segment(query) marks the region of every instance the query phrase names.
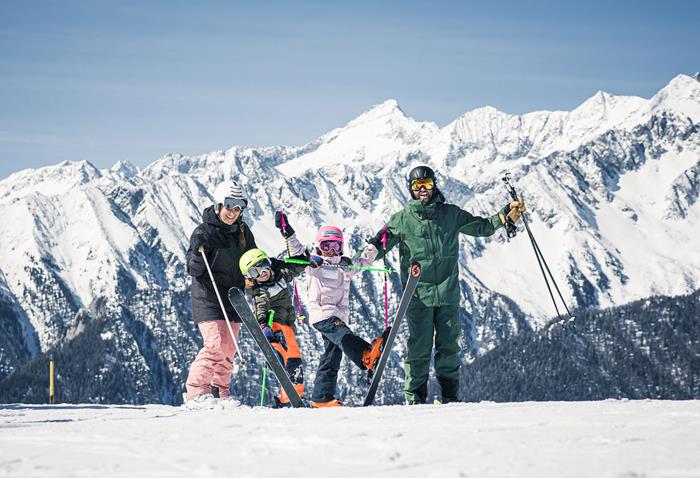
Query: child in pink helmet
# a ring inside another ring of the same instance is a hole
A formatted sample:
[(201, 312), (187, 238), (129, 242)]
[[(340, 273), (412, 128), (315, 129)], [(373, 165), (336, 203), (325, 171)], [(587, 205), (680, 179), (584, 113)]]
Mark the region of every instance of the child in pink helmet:
[[(316, 375), (310, 405), (317, 408), (343, 406), (336, 398), (337, 375), (344, 352), (360, 369), (371, 371), (376, 365), (383, 350), (384, 342), (391, 328), (388, 328), (371, 344), (357, 335), (345, 324), (349, 316), (349, 294), (351, 278), (360, 271), (346, 267), (352, 265), (362, 267), (369, 266), (376, 258), (378, 251), (375, 245), (368, 244), (359, 257), (353, 260), (343, 255), (344, 237), (341, 230), (334, 226), (322, 226), (317, 232), (315, 239), (315, 255), (310, 256), (310, 266), (307, 270), (308, 284), (308, 301), (309, 321), (323, 336), (324, 348)], [(289, 222), (285, 214), (281, 212), (280, 221)]]
[(330, 407), (343, 405), (335, 397), (338, 373), (343, 353), (362, 369), (371, 371), (380, 357), (389, 328), (371, 344), (355, 334), (346, 324), (349, 314), (349, 301), (350, 279), (359, 271), (355, 269), (347, 269), (348, 265), (369, 266), (376, 258), (378, 251), (374, 245), (367, 245), (360, 256), (353, 261), (343, 255), (344, 239), (342, 231), (334, 226), (323, 226), (318, 231), (315, 238), (316, 254), (310, 257), (311, 266), (307, 269), (310, 324), (323, 335), (324, 351), (320, 360), (314, 384), (311, 401), (313, 407)]

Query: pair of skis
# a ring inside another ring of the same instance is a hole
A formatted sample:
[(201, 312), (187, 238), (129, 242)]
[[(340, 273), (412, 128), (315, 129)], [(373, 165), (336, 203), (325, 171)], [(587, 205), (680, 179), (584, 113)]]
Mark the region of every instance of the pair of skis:
[[(287, 394), (293, 407), (305, 407), (306, 405), (299, 395), (269, 342), (262, 331), (241, 289), (234, 287), (228, 291), (229, 301), (262, 352), (269, 367), (273, 371), (281, 386)], [(399, 328), (419, 280), (421, 272), (420, 263), (414, 262), (411, 266), (406, 284), (400, 300), (399, 305), (382, 353), (374, 371), (369, 390), (362, 406), (372, 405), (384, 370), (388, 361), (392, 346), (398, 333)]]

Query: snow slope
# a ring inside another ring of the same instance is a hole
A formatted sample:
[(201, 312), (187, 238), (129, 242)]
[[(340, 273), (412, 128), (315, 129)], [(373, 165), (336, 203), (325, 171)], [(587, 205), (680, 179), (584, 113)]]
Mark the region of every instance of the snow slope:
[(278, 410), (250, 408), (190, 412), (174, 407), (152, 405), (142, 406), (57, 405), (53, 406), (0, 405), (0, 477), (76, 477), (83, 476), (126, 477), (178, 476), (313, 477), (317, 476), (454, 477), (474, 476), (481, 477), (685, 477), (700, 476), (700, 401), (607, 401), (500, 404), (490, 403), (311, 410)]

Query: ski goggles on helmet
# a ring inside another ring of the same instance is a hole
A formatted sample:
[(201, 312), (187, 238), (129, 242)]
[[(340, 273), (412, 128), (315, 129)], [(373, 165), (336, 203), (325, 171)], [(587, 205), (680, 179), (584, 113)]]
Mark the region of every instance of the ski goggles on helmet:
[(339, 254), (342, 250), (342, 243), (338, 241), (323, 241), (319, 243), (319, 248), (322, 252), (326, 252), (333, 251)]
[(228, 197), (224, 199), (223, 207), (230, 210), (242, 210), (246, 208), (247, 202), (243, 199)]
[(410, 185), (412, 190), (417, 191), (423, 187), (427, 190), (432, 190), (435, 184), (433, 178), (418, 178), (411, 180)]
[(245, 273), (245, 277), (251, 279), (255, 279), (259, 277), (262, 273), (271, 271), (271, 263), (269, 259), (263, 259), (257, 264), (249, 268), (247, 272)]

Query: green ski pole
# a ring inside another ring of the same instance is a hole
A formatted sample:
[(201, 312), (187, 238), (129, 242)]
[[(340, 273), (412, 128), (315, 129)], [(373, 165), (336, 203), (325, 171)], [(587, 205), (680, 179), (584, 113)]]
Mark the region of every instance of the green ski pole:
[[(264, 406), (264, 402), (266, 385), (267, 374), (268, 370), (267, 365), (265, 365), (263, 371), (263, 378), (261, 392), (261, 399), (260, 406)], [(268, 326), (271, 328), (273, 324), (273, 321), (275, 313), (274, 309), (269, 311), (269, 315)]]
[[(377, 272), (392, 273), (397, 272), (392, 269), (388, 268), (382, 268), (364, 267), (348, 265), (348, 266), (328, 264), (324, 264), (323, 266), (328, 267), (334, 267), (351, 269), (356, 270), (368, 271)], [(311, 262), (299, 259), (285, 258), (285, 263), (289, 263), (305, 265), (309, 265)]]

